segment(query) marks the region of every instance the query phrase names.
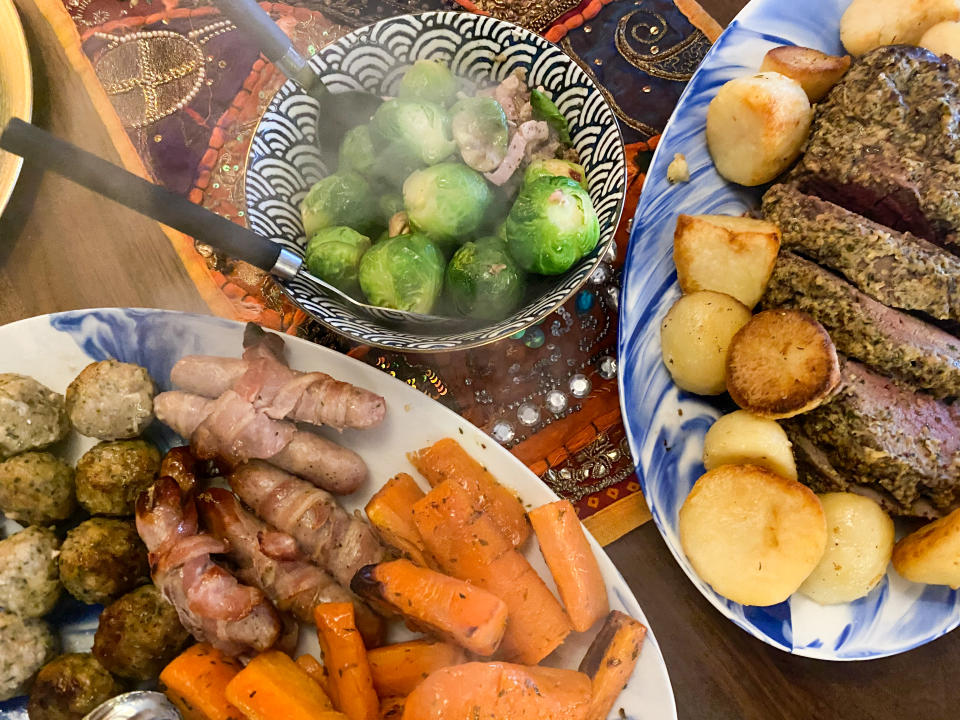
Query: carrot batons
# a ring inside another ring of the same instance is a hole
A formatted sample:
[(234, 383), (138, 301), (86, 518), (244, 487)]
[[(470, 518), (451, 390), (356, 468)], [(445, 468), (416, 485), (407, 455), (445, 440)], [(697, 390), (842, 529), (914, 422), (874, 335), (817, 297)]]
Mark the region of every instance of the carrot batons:
[(360, 568), (351, 583), (351, 589), (360, 596), (388, 606), (400, 614), (415, 628), (440, 635), (476, 654), (484, 656), (492, 655), (499, 647), (507, 622), (507, 607), (501, 599), (481, 588), (450, 576), (416, 565), (405, 558)]
[(581, 672), (543, 667), (530, 667), (505, 663), (469, 663), (435, 671), (407, 697), (403, 720), (471, 720), (476, 717), (485, 720), (585, 720), (590, 701), (591, 686), (590, 679)]
[(315, 606), (314, 613), (324, 664), (328, 671), (330, 695), (337, 708), (351, 720), (378, 720), (380, 711), (379, 701), (373, 686), (371, 672), (362, 638), (356, 627), (353, 603), (323, 603)]
[(380, 720), (402, 720), (405, 706), (406, 697), (386, 697), (381, 701), (380, 710)]
[(452, 438), (445, 438), (428, 447), (408, 455), (411, 462), (433, 487), (449, 479), (463, 488), (476, 504), (476, 508), (488, 514), (502, 534), (516, 547), (522, 544), (529, 536), (530, 530), (520, 499), (512, 491), (502, 485), (475, 459), (458, 443)]
[(283, 652), (273, 650), (264, 652), (255, 657), (226, 686), (226, 698), (244, 713), (249, 720), (275, 720), (280, 717), (286, 720), (313, 720), (333, 711), (331, 702), (319, 685), (308, 674)]
[(571, 630), (570, 623), (562, 607), (530, 564), (499, 532), (486, 513), (474, 509), (463, 490), (449, 481), (443, 481), (414, 506), (414, 518), (426, 546), (446, 573), (479, 586), (503, 600), (508, 610), (507, 628), (500, 648), (502, 655), (511, 661), (536, 664), (561, 644)]
[(605, 583), (595, 556), (572, 504), (567, 500), (560, 500), (533, 509), (528, 514), (544, 558), (552, 575), (574, 630), (581, 632), (586, 631), (609, 612), (609, 605)]
[(400, 473), (388, 481), (370, 500), (365, 507), (366, 515), (384, 542), (394, 548), (420, 566), (436, 567), (425, 548), (413, 520), (413, 505), (425, 495), (412, 476), (406, 473)]
[(646, 626), (620, 611), (611, 611), (580, 664), (579, 670), (592, 678), (592, 694), (589, 712), (585, 720), (606, 720), (618, 696), (629, 680), (640, 652), (646, 633)]
[(226, 686), (241, 670), (241, 665), (208, 644), (200, 643), (188, 648), (165, 667), (159, 677), (167, 696), (177, 708), (185, 720), (242, 720), (244, 714), (226, 699)]
[(305, 654), (298, 657), (295, 662), (302, 669), (316, 682), (317, 682), (325, 694), (329, 695), (329, 679), (327, 675), (325, 667), (315, 658), (311, 655)]
[(461, 648), (448, 643), (425, 640), (414, 640), (380, 647), (368, 652), (368, 659), (375, 689), (380, 697), (385, 698), (392, 696), (406, 696), (429, 675), (436, 670), (465, 662), (465, 656)]

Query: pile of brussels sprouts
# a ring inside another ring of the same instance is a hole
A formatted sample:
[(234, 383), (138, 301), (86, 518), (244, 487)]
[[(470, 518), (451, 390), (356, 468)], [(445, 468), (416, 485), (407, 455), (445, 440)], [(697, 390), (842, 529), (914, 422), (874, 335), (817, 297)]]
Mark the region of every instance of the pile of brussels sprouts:
[[(510, 144), (518, 130), (511, 127), (501, 103), (487, 95), (465, 95), (461, 82), (441, 62), (419, 61), (402, 76), (397, 97), (385, 100), (368, 122), (350, 129), (341, 143), (337, 172), (314, 184), (300, 206), (308, 243), (304, 259), (310, 272), (350, 294), (378, 306), (410, 311), (464, 316), (485, 322), (502, 319), (515, 310), (525, 297), (527, 273), (558, 276), (595, 248), (601, 229), (589, 196), (583, 167), (567, 160), (550, 157), (520, 164), (510, 181), (497, 187), (484, 177), (511, 160)], [(567, 123), (549, 97), (534, 89), (529, 97), (534, 119), (547, 122), (564, 148), (570, 148)]]

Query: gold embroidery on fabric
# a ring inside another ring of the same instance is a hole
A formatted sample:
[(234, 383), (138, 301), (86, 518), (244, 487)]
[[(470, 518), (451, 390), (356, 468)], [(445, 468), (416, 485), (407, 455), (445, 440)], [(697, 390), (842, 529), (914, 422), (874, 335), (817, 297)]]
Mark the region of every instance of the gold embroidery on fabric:
[(107, 47), (95, 62), (95, 71), (125, 127), (133, 129), (142, 129), (185, 107), (192, 101), (203, 84), (206, 77), (205, 59), (202, 47), (211, 39), (236, 28), (228, 21), (218, 21), (184, 35), (168, 30), (140, 31), (120, 36), (97, 32), (94, 37), (108, 41)]
[(634, 470), (631, 462), (619, 470), (615, 470), (618, 462), (624, 457), (630, 458), (630, 451), (625, 437), (616, 446), (605, 435), (599, 435), (592, 443), (562, 464), (560, 468), (552, 468), (542, 475), (541, 479), (556, 492), (574, 502), (612, 486), (630, 477)]
[(596, 85), (605, 99), (619, 119), (627, 125), (648, 136), (656, 135), (659, 131), (654, 127), (632, 117), (620, 107), (612, 93), (609, 92), (587, 62), (583, 61), (576, 53), (571, 44), (568, 37), (564, 37), (561, 43), (563, 49), (584, 71)]
[[(696, 30), (676, 44), (667, 48), (660, 47), (659, 43), (669, 29), (666, 19), (660, 14), (645, 10), (633, 10), (619, 20), (615, 34), (615, 44), (620, 55), (632, 65), (652, 76), (673, 81), (685, 82), (689, 80), (709, 45), (709, 41), (701, 31)], [(644, 51), (636, 50), (635, 43), (639, 44)]]
[(474, 0), (477, 7), (484, 12), (500, 19), (509, 21), (536, 32), (541, 32), (545, 30), (558, 18), (580, 5), (581, 0)]

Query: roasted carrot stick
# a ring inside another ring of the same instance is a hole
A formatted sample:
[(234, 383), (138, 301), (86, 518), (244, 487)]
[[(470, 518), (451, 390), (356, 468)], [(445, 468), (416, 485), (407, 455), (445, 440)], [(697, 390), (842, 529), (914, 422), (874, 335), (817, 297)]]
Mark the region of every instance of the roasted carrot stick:
[(614, 706), (616, 699), (631, 677), (646, 634), (646, 627), (626, 614), (618, 611), (611, 611), (583, 659), (578, 669), (592, 678), (592, 686), (590, 708), (585, 720), (605, 720)]
[(370, 500), (364, 508), (367, 516), (383, 542), (398, 550), (402, 554), (421, 566), (434, 567), (433, 560), (429, 558), (420, 536), (413, 521), (413, 505), (424, 497), (424, 493), (417, 484), (413, 477), (406, 473), (400, 473), (388, 481)]
[(435, 670), (465, 662), (465, 655), (462, 649), (449, 643), (426, 640), (415, 640), (380, 647), (368, 652), (368, 659), (371, 669), (374, 687), (381, 698), (392, 696), (406, 696), (421, 682)]
[(581, 672), (544, 667), (531, 667), (506, 663), (468, 663), (435, 671), (407, 697), (403, 719), (408, 720), (457, 720), (475, 718), (486, 720), (584, 720), (589, 706), (591, 687), (590, 679)]
[(446, 481), (436, 487), (414, 506), (414, 518), (426, 546), (446, 573), (484, 588), (505, 602), (508, 610), (508, 620), (500, 651), (507, 660), (530, 664), (536, 664), (561, 644), (571, 629), (570, 622), (560, 604), (525, 558), (501, 535), (485, 512), (474, 510), (461, 488)]
[(386, 697), (381, 700), (380, 711), (380, 720), (402, 720), (404, 711), (406, 697)]
[(506, 538), (487, 513), (477, 509), (468, 494), (458, 485), (449, 480), (436, 485), (423, 499), (414, 504), (413, 519), (423, 541), (438, 564), (444, 571), (453, 574), (449, 567), (456, 565), (461, 573), (471, 574), (514, 548), (512, 543)]
[(329, 679), (325, 667), (315, 658), (311, 655), (307, 654), (303, 654), (298, 657), (295, 662), (302, 669), (316, 682), (318, 683), (326, 695), (329, 696)]
[(478, 655), (489, 656), (499, 647), (507, 623), (507, 607), (503, 601), (485, 590), (462, 580), (425, 568), (420, 567), (405, 559), (363, 567), (354, 577), (350, 588), (360, 596), (390, 607), (405, 618), (413, 628), (437, 634)]
[(412, 463), (431, 485), (435, 486), (446, 480), (450, 480), (466, 490), (478, 509), (487, 513), (504, 536), (516, 547), (522, 544), (529, 535), (530, 529), (523, 510), (522, 504), (515, 493), (501, 484), (453, 438), (445, 438), (431, 446), (412, 453), (408, 456)]
[(543, 555), (552, 575), (574, 630), (586, 631), (609, 612), (609, 605), (605, 583), (595, 556), (572, 504), (567, 500), (561, 500), (532, 509), (528, 514)]
[(371, 673), (362, 639), (356, 628), (353, 603), (324, 603), (316, 606), (314, 613), (324, 664), (328, 671), (330, 693), (336, 707), (351, 720), (377, 720), (379, 713), (379, 701), (373, 686)]
[(199, 643), (188, 648), (166, 666), (159, 677), (167, 696), (180, 712), (185, 720), (242, 720), (244, 713), (229, 703), (226, 697), (226, 687), (242, 668), (240, 664), (206, 643)]
[(274, 720), (281, 717), (285, 720), (314, 720), (318, 715), (333, 711), (333, 704), (316, 682), (287, 655), (280, 651), (268, 650), (255, 657), (231, 680), (226, 689), (226, 698), (244, 713), (249, 720)]

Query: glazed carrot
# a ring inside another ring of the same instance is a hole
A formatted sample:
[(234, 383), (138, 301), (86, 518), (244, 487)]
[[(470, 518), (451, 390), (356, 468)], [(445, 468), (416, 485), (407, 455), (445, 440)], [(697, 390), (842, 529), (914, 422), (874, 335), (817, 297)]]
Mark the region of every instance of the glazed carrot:
[(249, 720), (274, 720), (281, 717), (285, 720), (314, 720), (319, 715), (334, 710), (331, 701), (316, 682), (300, 667), (284, 653), (276, 650), (268, 650), (256, 656), (226, 686), (226, 698), (244, 713)]
[(486, 468), (474, 458), (453, 438), (445, 438), (431, 446), (410, 454), (409, 460), (433, 487), (449, 479), (466, 490), (478, 509), (487, 513), (506, 538), (516, 547), (522, 544), (529, 536), (530, 530), (521, 502), (514, 492), (500, 484)]
[(590, 701), (591, 684), (589, 678), (581, 672), (544, 667), (533, 667), (503, 663), (468, 663), (439, 670), (433, 673), (406, 698), (403, 720), (462, 720), (476, 718), (487, 720), (585, 720)]
[(449, 480), (436, 485), (423, 499), (414, 504), (413, 518), (421, 538), (440, 568), (446, 572), (460, 576), (448, 568), (457, 565), (459, 572), (469, 575), (513, 549), (512, 543), (505, 537), (487, 513), (476, 509), (470, 497), (460, 486)]
[(380, 709), (380, 720), (402, 720), (406, 697), (386, 697), (381, 700)]
[(243, 666), (206, 643), (199, 643), (188, 648), (165, 667), (159, 677), (167, 696), (180, 712), (185, 720), (242, 720), (243, 713), (227, 701), (225, 688)]
[(586, 631), (609, 612), (609, 605), (605, 583), (595, 556), (572, 504), (567, 500), (560, 500), (533, 509), (528, 514), (544, 558), (554, 579), (562, 601), (575, 631)]
[(308, 674), (321, 688), (328, 697), (329, 695), (329, 679), (325, 667), (315, 658), (311, 655), (307, 654), (303, 654), (296, 659), (296, 664)]
[(373, 686), (371, 673), (362, 638), (355, 625), (353, 603), (324, 603), (316, 606), (314, 613), (324, 664), (328, 671), (330, 694), (336, 707), (351, 720), (377, 720), (379, 713), (379, 701)]
[(435, 670), (465, 662), (465, 655), (462, 649), (452, 644), (428, 640), (416, 640), (379, 647), (368, 652), (368, 659), (376, 692), (382, 698), (393, 696), (406, 696), (421, 682)]
[(389, 607), (402, 616), (412, 628), (441, 636), (480, 656), (491, 656), (500, 645), (507, 622), (507, 606), (499, 598), (483, 589), (462, 580), (416, 565), (405, 558), (360, 568), (351, 583), (351, 589), (359, 596)]
[(561, 644), (571, 630), (570, 622), (560, 604), (530, 564), (498, 531), (487, 514), (473, 509), (461, 488), (446, 481), (436, 487), (414, 506), (414, 518), (425, 544), (445, 572), (455, 577), (477, 585), (503, 600), (508, 610), (507, 628), (500, 648), (501, 654), (510, 661), (536, 664)]
[(402, 554), (421, 566), (434, 567), (433, 560), (429, 558), (413, 519), (413, 505), (424, 497), (424, 493), (417, 484), (413, 477), (406, 473), (400, 473), (388, 481), (370, 500), (364, 508), (367, 516), (383, 542), (398, 550)]
[(580, 664), (579, 670), (592, 678), (591, 706), (585, 720), (606, 720), (618, 696), (629, 680), (640, 652), (646, 633), (646, 626), (620, 611), (611, 611)]

